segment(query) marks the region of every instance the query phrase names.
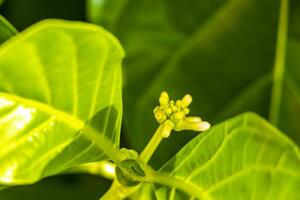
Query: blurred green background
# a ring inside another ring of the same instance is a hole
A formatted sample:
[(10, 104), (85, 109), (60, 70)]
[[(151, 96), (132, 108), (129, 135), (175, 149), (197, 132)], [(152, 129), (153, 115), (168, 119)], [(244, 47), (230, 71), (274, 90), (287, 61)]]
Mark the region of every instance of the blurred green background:
[[(191, 109), (194, 115), (199, 115), (214, 124), (240, 113), (251, 110), (268, 119), (271, 114), (280, 117), (273, 123), (300, 145), (300, 26), (300, 0), (289, 0), (289, 15), (286, 51), (282, 52), (286, 59), (283, 80), (278, 84), (282, 86), (282, 93), (279, 98), (279, 109), (274, 111), (271, 107), (272, 97), (272, 88), (275, 83), (272, 78), (276, 56), (280, 0), (135, 0), (7, 0), (0, 6), (0, 13), (6, 18), (20, 31), (40, 20), (47, 18), (61, 18), (71, 20), (89, 21), (103, 26), (112, 32), (121, 42), (125, 49), (127, 55), (123, 65), (124, 77), (124, 121), (121, 141), (123, 146), (141, 151), (154, 132), (157, 125), (153, 117), (152, 110), (157, 103), (157, 98), (162, 90), (167, 90), (174, 99), (181, 98), (184, 94), (189, 93), (194, 97)], [(31, 186), (21, 186), (8, 189), (0, 192), (0, 199), (11, 200), (22, 198), (28, 200), (38, 199), (42, 200), (53, 199), (96, 199), (109, 186), (109, 182), (93, 176), (83, 175), (70, 175), (50, 178)], [(170, 158), (187, 142), (196, 134), (188, 133), (173, 134), (170, 139), (163, 141), (151, 162), (153, 168), (158, 168)]]

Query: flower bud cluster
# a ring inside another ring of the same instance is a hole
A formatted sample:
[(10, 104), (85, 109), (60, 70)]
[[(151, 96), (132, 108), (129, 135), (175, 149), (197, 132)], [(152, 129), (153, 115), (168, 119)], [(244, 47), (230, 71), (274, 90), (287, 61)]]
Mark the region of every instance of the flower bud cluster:
[(165, 123), (172, 124), (172, 129), (176, 131), (186, 130), (203, 131), (204, 131), (210, 128), (210, 124), (208, 122), (202, 121), (200, 117), (188, 117), (186, 116), (190, 111), (188, 107), (192, 102), (192, 98), (191, 95), (186, 95), (180, 100), (174, 101), (169, 99), (167, 92), (162, 92), (160, 96), (159, 101), (160, 105), (155, 108), (153, 112), (156, 119), (158, 123), (162, 124)]

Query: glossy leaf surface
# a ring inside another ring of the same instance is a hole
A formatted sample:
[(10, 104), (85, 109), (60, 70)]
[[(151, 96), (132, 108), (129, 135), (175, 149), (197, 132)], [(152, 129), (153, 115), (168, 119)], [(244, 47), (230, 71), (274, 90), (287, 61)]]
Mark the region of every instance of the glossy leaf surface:
[(58, 173), (65, 169), (75, 165), (91, 161), (97, 161), (107, 159), (113, 159), (115, 148), (118, 148), (122, 113), (121, 82), (121, 60), (124, 55), (122, 48), (117, 40), (109, 33), (98, 26), (77, 22), (71, 22), (56, 20), (46, 20), (31, 27), (3, 44), (0, 49), (0, 150), (0, 184), (21, 184), (34, 182), (43, 177)]
[(300, 155), (299, 148), (279, 131), (263, 119), (251, 113), (246, 113), (215, 126), (209, 131), (198, 136), (190, 142), (165, 165), (159, 170), (169, 176), (174, 176), (181, 180), (181, 184), (190, 184), (197, 189), (193, 193), (187, 194), (177, 189), (164, 186), (158, 186), (156, 192), (158, 199), (193, 199), (191, 195), (195, 197), (203, 197), (204, 200), (249, 199), (288, 199), (295, 200), (299, 198), (300, 176)]

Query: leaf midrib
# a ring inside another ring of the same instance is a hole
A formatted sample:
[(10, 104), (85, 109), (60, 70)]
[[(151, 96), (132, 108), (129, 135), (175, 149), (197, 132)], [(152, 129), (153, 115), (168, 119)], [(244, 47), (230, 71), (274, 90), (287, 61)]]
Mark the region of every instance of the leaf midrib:
[[(300, 174), (295, 172), (288, 169), (284, 169), (280, 167), (282, 159), (282, 157), (288, 152), (286, 151), (282, 153), (280, 158), (278, 159), (277, 166), (258, 166), (256, 165), (257, 161), (252, 167), (243, 168), (226, 177), (215, 184), (212, 185), (204, 191), (208, 193), (209, 194), (225, 182), (230, 181), (234, 178), (249, 171), (256, 170), (269, 171), (267, 172), (274, 173), (283, 173), (296, 177), (300, 179)], [(209, 161), (208, 161), (197, 170), (196, 174), (198, 174), (200, 168), (200, 172), (204, 169), (209, 167), (209, 165), (216, 157), (222, 149), (225, 143), (229, 141), (230, 137), (232, 137), (236, 134), (241, 130), (245, 129), (249, 130), (253, 130), (252, 134), (257, 135), (255, 134), (261, 135), (261, 133), (256, 131), (258, 130), (256, 129), (248, 126), (247, 122), (248, 122), (247, 116), (245, 116), (243, 120), (243, 126), (241, 127), (235, 128), (230, 131), (230, 133), (225, 134), (224, 139), (222, 143), (218, 148), (218, 149), (210, 159)], [(187, 183), (190, 184), (195, 184), (189, 180), (192, 178), (187, 177), (186, 179), (182, 180), (183, 184)], [(293, 152), (296, 153), (298, 159), (300, 159), (298, 150), (296, 149), (292, 148), (288, 149)], [(174, 187), (173, 186), (171, 193), (171, 194), (175, 192), (175, 190), (180, 188)], [(202, 143), (204, 139), (203, 137), (202, 140), (198, 141), (197, 145)], [(285, 142), (291, 142), (285, 137), (281, 138), (287, 141)], [(172, 170), (171, 174), (175, 172), (174, 169), (177, 169), (178, 165)], [(273, 133), (277, 136), (278, 136), (277, 131)], [(180, 163), (180, 165), (186, 161), (186, 159)], [(190, 153), (186, 158), (190, 156), (193, 153)], [(204, 188), (200, 185), (199, 189), (200, 189)], [(257, 160), (261, 156), (257, 156)], [(195, 151), (196, 147), (192, 150)], [(271, 136), (267, 136), (271, 138), (273, 137)], [(193, 194), (188, 193), (191, 195)], [(192, 174), (189, 175), (192, 176)]]
[(0, 92), (0, 96), (12, 101), (21, 103), (23, 105), (30, 107), (35, 108), (57, 118), (67, 124), (71, 127), (77, 130), (83, 129), (82, 128), (85, 126), (85, 122), (65, 112), (61, 111), (46, 104), (38, 102), (39, 101), (29, 99), (15, 95), (7, 93)]
[(242, 169), (237, 171), (233, 174), (221, 180), (217, 183), (208, 188), (207, 187), (207, 192), (210, 193), (211, 193), (225, 184), (232, 181), (237, 178), (241, 176), (244, 176), (245, 173), (248, 173), (254, 171), (258, 171), (272, 173), (283, 173), (289, 176), (297, 178), (300, 180), (300, 175), (290, 170), (286, 170), (281, 168), (270, 167), (262, 166), (253, 166), (251, 167), (246, 169)]
[[(23, 170), (22, 170), (20, 174), (28, 173), (28, 171), (29, 171), (38, 165), (42, 162), (48, 159), (50, 159), (44, 164), (43, 169), (44, 170), (45, 168), (52, 159), (56, 157), (59, 153), (61, 151), (67, 146), (71, 143), (71, 140), (67, 140), (69, 141), (62, 142), (53, 147), (50, 151), (46, 152), (45, 154), (40, 156), (40, 157), (33, 161), (31, 165)], [(43, 171), (41, 171), (41, 174), (37, 175), (37, 179), (29, 182), (31, 182), (31, 183), (36, 181), (39, 180), (40, 176), (41, 178), (42, 176)], [(16, 183), (20, 182), (21, 183), (27, 182), (21, 179), (14, 179), (14, 182)]]
[(212, 199), (209, 195), (202, 187), (191, 182), (188, 182), (176, 177), (167, 175), (168, 174), (156, 173), (152, 173), (148, 174), (148, 177), (152, 182), (164, 185), (169, 186), (173, 189), (174, 188), (176, 188), (187, 193), (188, 194), (194, 197), (196, 197), (205, 200), (212, 200)]
[(0, 96), (12, 101), (21, 103), (23, 105), (31, 107), (37, 109), (57, 118), (58, 119), (73, 128), (78, 131), (82, 130), (85, 137), (92, 141), (94, 141), (97, 148), (102, 150), (107, 156), (115, 162), (118, 163), (121, 159), (121, 157), (119, 151), (113, 147), (113, 146), (107, 138), (96, 130), (94, 128), (86, 126), (85, 122), (69, 114), (52, 107), (43, 103), (37, 102), (39, 101), (24, 98), (16, 95), (0, 92)]

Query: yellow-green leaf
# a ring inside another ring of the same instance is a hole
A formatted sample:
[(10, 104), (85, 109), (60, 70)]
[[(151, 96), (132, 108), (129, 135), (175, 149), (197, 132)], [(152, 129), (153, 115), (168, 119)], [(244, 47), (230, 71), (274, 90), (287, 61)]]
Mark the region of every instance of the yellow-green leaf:
[[(198, 136), (190, 142), (166, 164), (160, 169), (161, 173), (166, 173), (170, 176), (179, 179), (179, 183), (175, 185), (171, 178), (160, 181), (160, 183), (167, 186), (158, 186), (156, 193), (159, 199), (188, 199), (194, 197), (202, 197), (203, 200), (225, 200), (264, 199), (284, 199), (295, 200), (299, 198), (300, 176), (300, 153), (299, 149), (292, 141), (270, 124), (255, 114), (247, 113), (224, 122), (214, 127), (209, 131)], [(186, 185), (196, 188), (193, 190), (188, 190), (185, 192), (179, 189)]]
[(109, 33), (102, 28), (94, 25), (77, 22), (70, 22), (58, 20), (46, 20), (33, 26), (4, 43), (0, 49), (0, 169), (0, 184), (21, 184), (35, 182), (43, 177), (58, 173), (65, 169), (82, 163), (107, 159), (113, 159), (117, 157), (115, 148), (118, 148), (122, 113), (122, 104), (121, 91), (122, 87), (121, 68), (121, 61), (124, 55), (123, 50), (118, 41)]

